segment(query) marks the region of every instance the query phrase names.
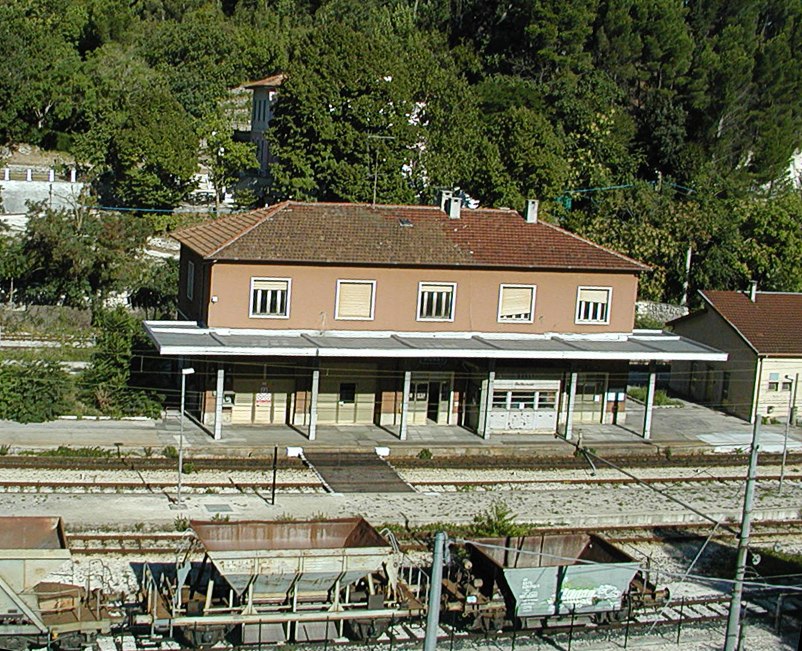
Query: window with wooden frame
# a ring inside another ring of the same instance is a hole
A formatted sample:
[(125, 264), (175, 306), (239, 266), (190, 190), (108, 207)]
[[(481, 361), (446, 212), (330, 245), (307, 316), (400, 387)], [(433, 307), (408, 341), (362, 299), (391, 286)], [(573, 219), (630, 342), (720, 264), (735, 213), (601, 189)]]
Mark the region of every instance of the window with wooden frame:
[(369, 280), (337, 280), (335, 319), (342, 320), (372, 320), (374, 316), (375, 292), (375, 281)]
[(420, 282), (419, 286), (418, 301), (418, 320), (425, 321), (453, 321), (456, 286), (456, 283), (442, 283)]
[(250, 316), (264, 318), (289, 318), (290, 293), (290, 280), (278, 278), (251, 278), (251, 287)]
[(187, 299), (192, 300), (194, 297), (195, 271), (195, 265), (193, 261), (187, 260), (187, 265), (186, 286), (185, 291)]
[(534, 310), (535, 287), (531, 285), (500, 285), (499, 298), (498, 322), (525, 322), (529, 323), (533, 322)]
[(609, 318), (611, 295), (612, 291), (611, 288), (598, 287), (579, 287), (577, 295), (576, 323), (601, 324), (605, 324), (609, 323)]

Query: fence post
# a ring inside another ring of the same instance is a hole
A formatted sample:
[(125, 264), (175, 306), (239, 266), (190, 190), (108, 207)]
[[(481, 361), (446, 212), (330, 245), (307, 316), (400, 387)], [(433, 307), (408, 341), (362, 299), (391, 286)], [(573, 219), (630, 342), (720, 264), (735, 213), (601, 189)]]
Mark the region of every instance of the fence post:
[(677, 625), (677, 634), (676, 643), (679, 644), (680, 640), (682, 625), (684, 614), (684, 607), (685, 597), (683, 596), (680, 602), (679, 617)]
[(624, 648), (626, 649), (628, 645), (628, 640), (630, 628), (632, 608), (632, 602), (628, 598), (627, 609), (627, 616), (625, 630)]
[(573, 634), (575, 620), (575, 616), (576, 604), (573, 603), (571, 611), (571, 618), (569, 632), (568, 647), (568, 651), (571, 651)]
[(775, 609), (775, 633), (779, 636), (782, 626), (782, 614), (783, 600), (785, 595), (781, 594), (778, 596), (777, 603)]

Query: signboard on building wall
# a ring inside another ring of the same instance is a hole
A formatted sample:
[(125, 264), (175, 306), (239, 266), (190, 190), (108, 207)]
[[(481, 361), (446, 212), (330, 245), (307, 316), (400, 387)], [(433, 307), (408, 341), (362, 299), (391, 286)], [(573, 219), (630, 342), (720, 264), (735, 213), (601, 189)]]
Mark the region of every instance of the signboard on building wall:
[(259, 392), (256, 393), (255, 400), (257, 406), (264, 407), (269, 406), (272, 402), (272, 394), (269, 390), (269, 387), (266, 385), (261, 385)]

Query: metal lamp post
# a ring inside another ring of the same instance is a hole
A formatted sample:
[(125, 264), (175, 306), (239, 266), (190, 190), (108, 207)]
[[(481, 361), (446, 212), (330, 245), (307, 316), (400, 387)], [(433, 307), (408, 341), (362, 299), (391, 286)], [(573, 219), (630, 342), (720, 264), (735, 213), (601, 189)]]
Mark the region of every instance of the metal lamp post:
[(181, 369), (181, 387), (180, 410), (180, 425), (179, 446), (178, 467), (177, 490), (177, 495), (176, 508), (181, 509), (185, 508), (182, 498), (183, 451), (184, 447), (184, 427), (185, 409), (186, 387), (186, 377), (196, 372), (190, 367)]
[(785, 425), (780, 477), (778, 491), (782, 493), (786, 466), (788, 439), (789, 437), (789, 429), (795, 415), (796, 409), (796, 405), (797, 391), (799, 379), (798, 372), (795, 377), (785, 376), (786, 380), (793, 382), (792, 391), (789, 391), (789, 397), (788, 412)]

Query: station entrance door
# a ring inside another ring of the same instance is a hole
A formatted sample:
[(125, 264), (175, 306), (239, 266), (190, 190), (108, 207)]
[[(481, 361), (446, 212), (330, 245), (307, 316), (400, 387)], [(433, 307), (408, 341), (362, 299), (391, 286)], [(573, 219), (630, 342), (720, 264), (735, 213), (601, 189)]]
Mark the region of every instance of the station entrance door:
[(411, 378), (410, 393), (408, 397), (409, 422), (415, 425), (438, 424), (444, 425), (451, 424), (451, 413), (453, 390), (453, 373), (413, 373)]

